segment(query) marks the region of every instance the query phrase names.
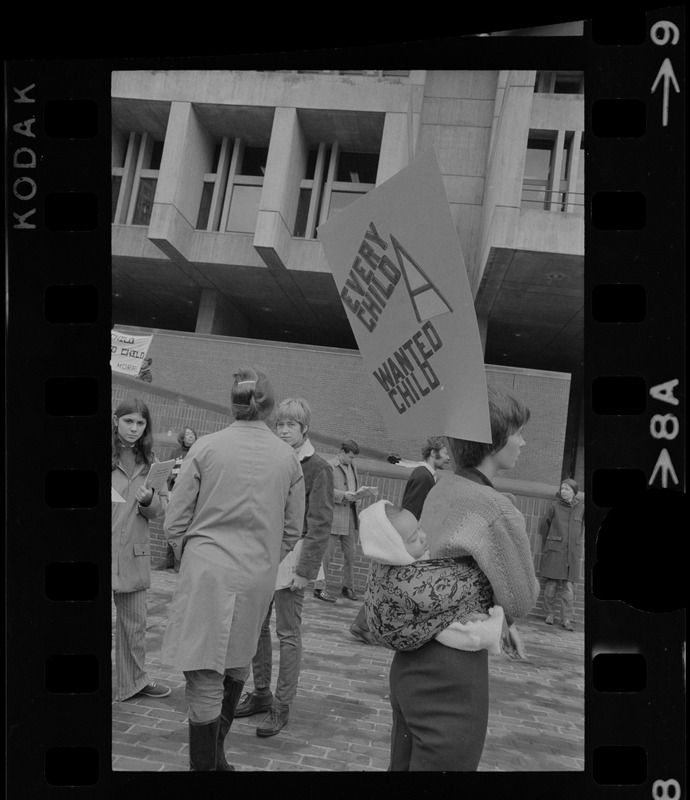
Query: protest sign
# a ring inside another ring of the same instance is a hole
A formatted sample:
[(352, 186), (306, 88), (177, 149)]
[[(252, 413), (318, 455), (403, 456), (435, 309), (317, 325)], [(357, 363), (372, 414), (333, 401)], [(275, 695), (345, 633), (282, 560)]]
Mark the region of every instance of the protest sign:
[(429, 150), (391, 178), (339, 212), (318, 228), (319, 237), (358, 345), (370, 385), (382, 411), (384, 424), (390, 436), (419, 436), (445, 435), (481, 442), (491, 442), (483, 353), (469, 280), (435, 153)]
[(111, 358), (110, 363), (111, 371), (125, 373), (135, 377), (139, 374), (143, 361), (146, 356), (153, 337), (152, 335), (132, 335), (115, 330), (111, 330)]

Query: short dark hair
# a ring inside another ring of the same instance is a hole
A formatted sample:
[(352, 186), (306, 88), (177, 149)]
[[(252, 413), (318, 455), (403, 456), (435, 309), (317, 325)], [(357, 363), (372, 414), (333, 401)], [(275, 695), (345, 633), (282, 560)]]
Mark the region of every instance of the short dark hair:
[(352, 453), (356, 455), (359, 454), (359, 448), (356, 442), (350, 439), (351, 440), (346, 440), (341, 443), (341, 450)]
[(525, 425), (530, 417), (530, 412), (526, 405), (508, 390), (489, 387), (487, 391), (492, 441), (491, 443), (478, 442), (448, 437), (448, 443), (455, 463), (460, 467), (470, 468), (478, 466), (488, 455), (498, 452), (505, 446), (509, 437)]
[(430, 437), (426, 442), (422, 449), (422, 457), (425, 461), (430, 456), (433, 451), (439, 452), (446, 444), (443, 438), (439, 436), (440, 437)]

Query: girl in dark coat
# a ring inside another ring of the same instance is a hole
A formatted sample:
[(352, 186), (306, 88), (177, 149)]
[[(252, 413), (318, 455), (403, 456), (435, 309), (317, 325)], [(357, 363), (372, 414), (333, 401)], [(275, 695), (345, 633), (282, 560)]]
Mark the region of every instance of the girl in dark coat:
[(178, 435), (179, 448), (174, 454), (175, 463), (168, 482), (168, 488), (172, 489), (179, 472), (182, 462), (197, 439), (198, 435), (195, 430), (188, 426)]
[(544, 605), (547, 613), (546, 624), (552, 625), (557, 615), (556, 611), (560, 594), (561, 615), (562, 625), (567, 630), (574, 630), (572, 622), (574, 601), (574, 582), (578, 579), (584, 538), (584, 503), (576, 497), (579, 485), (572, 479), (565, 479), (561, 484), (556, 500), (551, 505), (540, 522), (539, 531), (542, 541), (542, 548), (540, 564), (540, 576), (547, 578), (544, 590)]

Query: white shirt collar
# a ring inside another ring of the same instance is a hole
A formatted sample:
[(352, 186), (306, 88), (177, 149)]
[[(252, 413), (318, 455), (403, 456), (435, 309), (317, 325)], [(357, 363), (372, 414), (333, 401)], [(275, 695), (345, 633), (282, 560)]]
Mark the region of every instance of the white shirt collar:
[(299, 447), (295, 448), (295, 451), (300, 461), (300, 462), (309, 457), (313, 455), (315, 451), (309, 439), (307, 437)]

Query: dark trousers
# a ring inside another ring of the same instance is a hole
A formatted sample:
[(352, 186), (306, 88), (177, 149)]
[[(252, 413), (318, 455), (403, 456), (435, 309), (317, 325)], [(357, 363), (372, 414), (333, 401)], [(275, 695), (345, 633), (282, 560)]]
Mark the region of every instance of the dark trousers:
[(487, 651), (469, 652), (447, 647), (433, 640), (413, 652), (395, 652), (390, 671), (390, 697), (393, 714), (389, 771), (475, 771), (479, 764), (485, 741), (488, 721), (488, 696), (489, 684)]

